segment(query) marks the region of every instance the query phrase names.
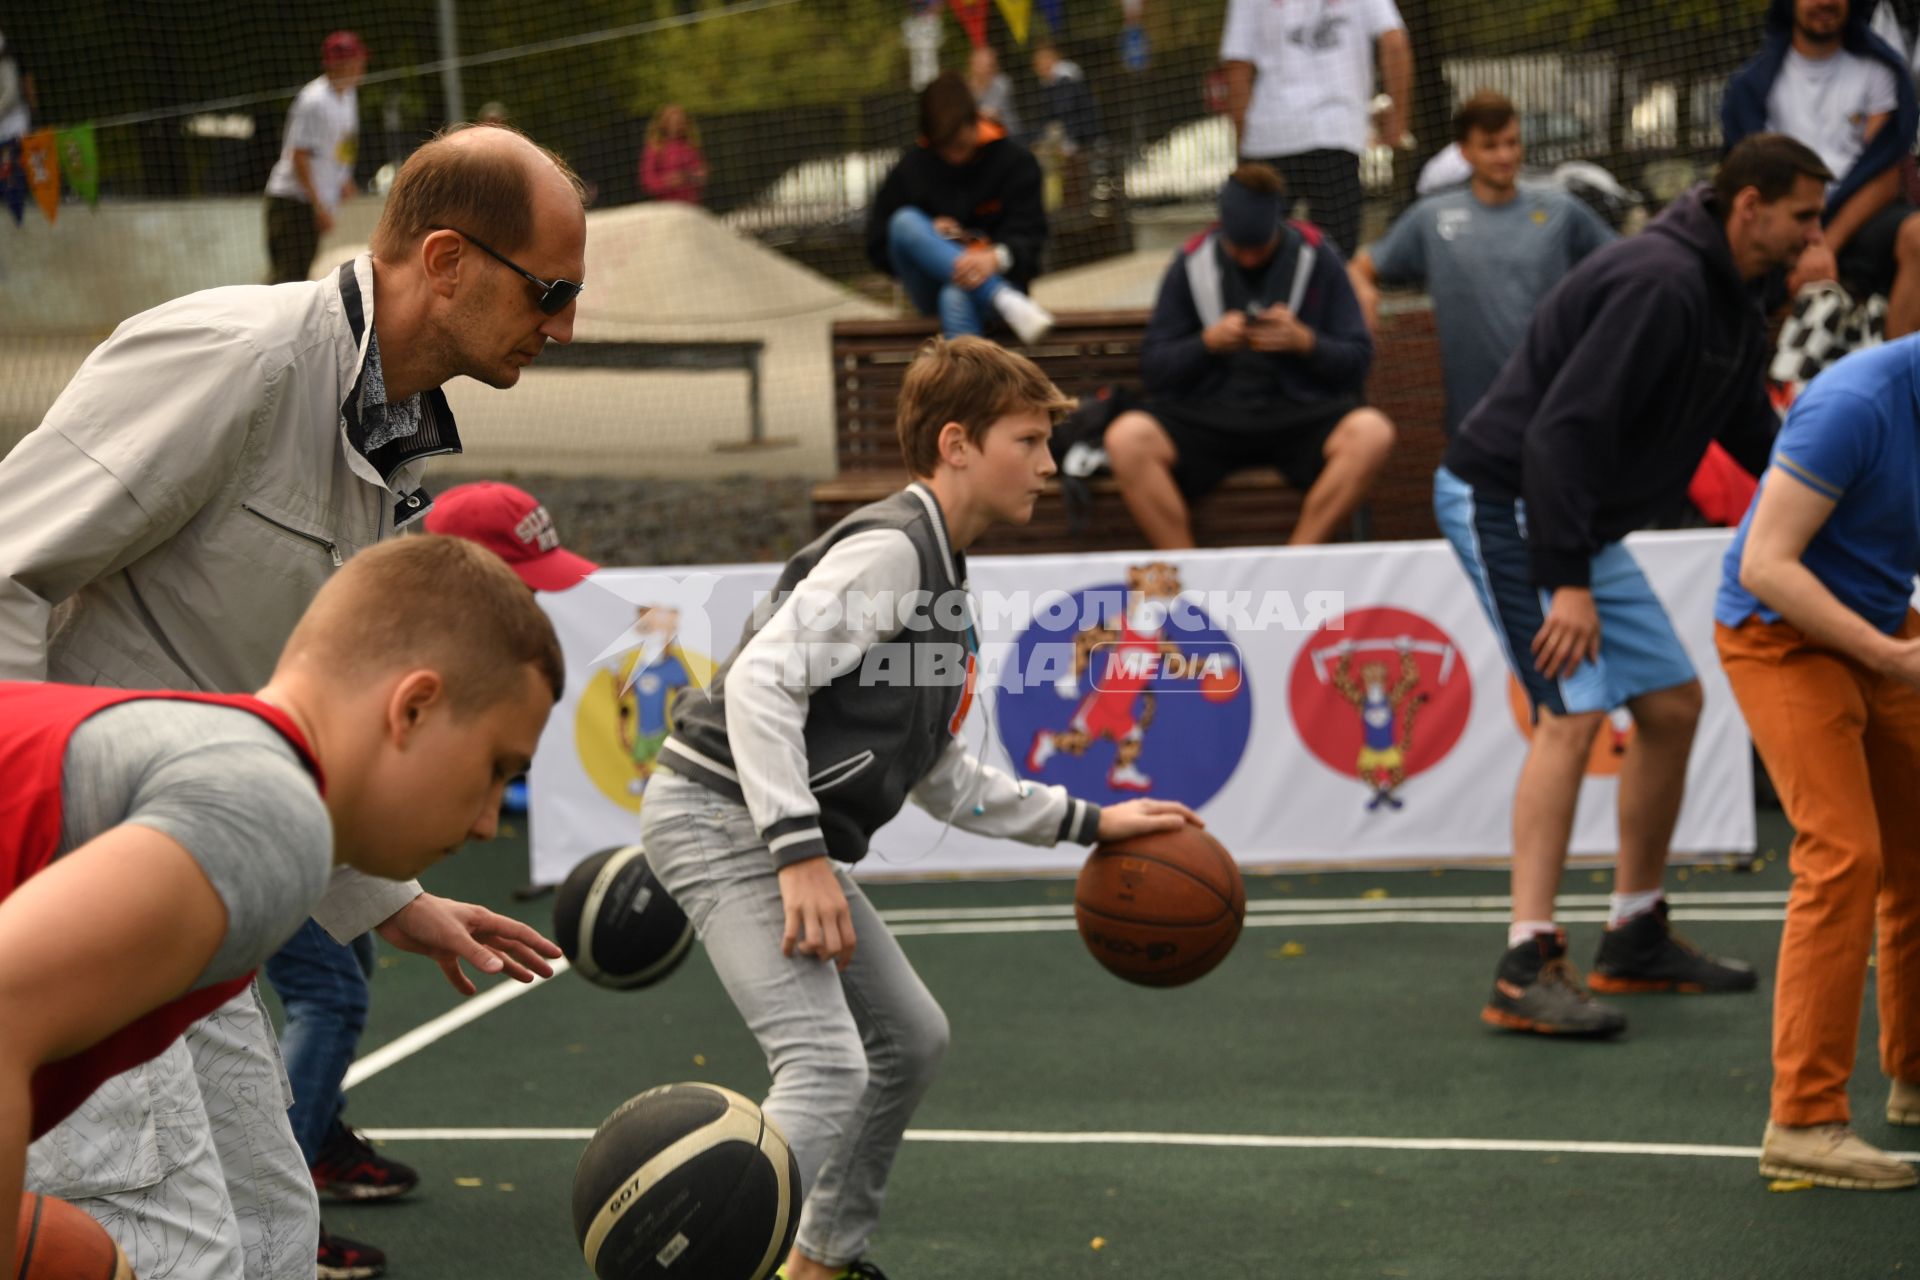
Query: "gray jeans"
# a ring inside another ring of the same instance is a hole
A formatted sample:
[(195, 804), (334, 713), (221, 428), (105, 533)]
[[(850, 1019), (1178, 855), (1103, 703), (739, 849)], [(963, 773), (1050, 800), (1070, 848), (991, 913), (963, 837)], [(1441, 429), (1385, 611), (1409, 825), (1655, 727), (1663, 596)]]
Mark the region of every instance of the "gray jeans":
[(833, 1268), (859, 1259), (879, 1218), (890, 1169), (913, 1111), (931, 1084), (949, 1041), (948, 1020), (845, 868), (835, 865), (849, 905), (858, 946), (844, 973), (825, 960), (780, 954), (785, 913), (774, 861), (743, 806), (664, 770), (650, 780), (641, 819), (650, 866), (693, 923), (722, 982), (766, 1054), (773, 1082), (763, 1108), (794, 1149), (806, 1198), (796, 1245), (806, 1256)]

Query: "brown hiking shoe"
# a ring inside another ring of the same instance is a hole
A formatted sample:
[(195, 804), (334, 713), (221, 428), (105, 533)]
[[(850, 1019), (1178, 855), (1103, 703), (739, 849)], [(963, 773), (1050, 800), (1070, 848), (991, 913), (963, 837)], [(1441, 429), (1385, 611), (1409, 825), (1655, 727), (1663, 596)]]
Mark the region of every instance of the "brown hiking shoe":
[(1896, 1081), (1892, 1083), (1887, 1106), (1887, 1119), (1890, 1124), (1920, 1126), (1920, 1082)]
[(1598, 1038), (1613, 1036), (1626, 1029), (1626, 1018), (1616, 1010), (1593, 1000), (1566, 959), (1565, 931), (1557, 930), (1550, 934), (1538, 934), (1505, 952), (1497, 968), (1495, 986), (1480, 1016), (1487, 1024), (1508, 1030), (1538, 1034)]
[(1816, 1185), (1849, 1190), (1890, 1190), (1914, 1187), (1920, 1176), (1913, 1167), (1868, 1144), (1843, 1123), (1801, 1127), (1783, 1127), (1768, 1124), (1759, 1163), (1760, 1175), (1767, 1178), (1811, 1181)]
[(1706, 955), (1670, 930), (1668, 903), (1663, 899), (1651, 910), (1606, 930), (1586, 983), (1592, 992), (1612, 995), (1642, 993), (1736, 993), (1753, 991), (1758, 983), (1754, 970), (1743, 961)]

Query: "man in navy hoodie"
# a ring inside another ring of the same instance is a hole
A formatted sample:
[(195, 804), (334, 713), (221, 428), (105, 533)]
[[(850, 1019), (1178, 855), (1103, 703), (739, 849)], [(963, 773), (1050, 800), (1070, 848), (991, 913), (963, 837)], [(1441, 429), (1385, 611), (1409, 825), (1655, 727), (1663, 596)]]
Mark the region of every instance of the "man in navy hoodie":
[(1789, 283), (1794, 287), (1820, 280), (1839, 280), (1860, 295), (1887, 296), (1886, 335), (1889, 340), (1920, 329), (1920, 212), (1904, 199), (1901, 162), (1912, 148), (1920, 115), (1910, 70), (1901, 54), (1870, 29), (1876, 0), (1771, 0), (1764, 46), (1728, 83), (1722, 106), (1723, 134), (1729, 147), (1760, 131), (1783, 132), (1811, 148), (1837, 177), (1829, 184), (1823, 212), (1824, 244), (1808, 248)]
[(1586, 760), (1595, 734), (1610, 712), (1625, 705), (1635, 720), (1619, 779), (1619, 853), (1609, 918), (1590, 981), (1601, 992), (1735, 992), (1756, 986), (1749, 966), (1703, 955), (1669, 933), (1661, 884), (1703, 693), (1662, 605), (1620, 539), (1674, 508), (1714, 437), (1755, 473), (1763, 468), (1775, 421), (1763, 389), (1768, 340), (1758, 287), (1819, 239), (1818, 217), (1830, 171), (1810, 149), (1781, 134), (1760, 134), (1733, 148), (1714, 178), (1678, 199), (1641, 234), (1593, 252), (1538, 304), (1524, 341), (1452, 440), (1435, 481), (1435, 509), (1534, 709), (1534, 728), (1513, 804), (1512, 925), (1483, 1021), (1508, 1029), (1549, 1034), (1613, 1035), (1625, 1027), (1624, 1016), (1594, 1001), (1566, 963), (1566, 935), (1554, 924), (1554, 906)]
[(1148, 405), (1117, 416), (1104, 435), (1104, 447), (1128, 508), (1153, 548), (1192, 548), (1190, 504), (1238, 469), (1271, 465), (1305, 495), (1290, 541), (1297, 546), (1327, 542), (1366, 496), (1392, 448), (1395, 430), (1385, 415), (1363, 405), (1363, 387), (1373, 354), (1372, 339), (1340, 254), (1315, 226), (1283, 221), (1284, 182), (1271, 166), (1253, 161), (1239, 166), (1221, 189), (1219, 227), (1191, 240), (1177, 255), (1163, 280), (1144, 335), (1141, 364)]

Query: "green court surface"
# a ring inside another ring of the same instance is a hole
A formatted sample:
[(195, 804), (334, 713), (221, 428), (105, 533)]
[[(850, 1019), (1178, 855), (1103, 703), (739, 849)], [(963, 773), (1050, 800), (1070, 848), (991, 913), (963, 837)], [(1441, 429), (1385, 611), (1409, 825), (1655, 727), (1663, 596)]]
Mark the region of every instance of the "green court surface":
[[(1625, 998), (1630, 1030), (1614, 1043), (1555, 1042), (1494, 1032), (1476, 1020), (1503, 938), (1505, 874), (1488, 870), (1250, 875), (1248, 927), (1225, 965), (1192, 987), (1161, 992), (1129, 987), (1097, 968), (1071, 928), (1069, 882), (882, 884), (869, 889), (953, 1022), (954, 1047), (900, 1157), (872, 1257), (895, 1280), (941, 1277), (1700, 1277), (1870, 1277), (1920, 1274), (1920, 1194), (1769, 1190), (1754, 1161), (1766, 1113), (1771, 976), (1787, 879), (1779, 816), (1762, 812), (1762, 857), (1755, 871), (1672, 871), (1678, 927), (1706, 948), (1751, 959), (1763, 973), (1757, 996)], [(394, 1279), (587, 1276), (570, 1232), (570, 1177), (588, 1132), (623, 1099), (659, 1082), (706, 1079), (760, 1097), (766, 1069), (700, 952), (659, 988), (617, 994), (564, 974), (451, 1027), (436, 1020), (462, 1004), (429, 962), (384, 951), (349, 1118), (423, 1175), (415, 1197), (393, 1205), (325, 1207), (329, 1229), (384, 1247)], [(465, 851), (428, 876), (429, 886), (546, 924), (551, 898), (515, 904), (508, 891), (524, 877), (525, 844), (513, 836)], [(1856, 1125), (1868, 1140), (1897, 1151), (1920, 1149), (1920, 1130), (1888, 1127), (1869, 1007), (1853, 1094)], [(1580, 868), (1567, 879), (1575, 959), (1592, 958), (1608, 877)]]

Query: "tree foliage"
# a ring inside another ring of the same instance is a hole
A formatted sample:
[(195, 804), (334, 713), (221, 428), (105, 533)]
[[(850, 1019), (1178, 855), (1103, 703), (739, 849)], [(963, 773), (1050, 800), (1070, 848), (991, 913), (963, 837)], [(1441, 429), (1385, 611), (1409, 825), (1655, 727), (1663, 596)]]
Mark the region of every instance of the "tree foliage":
[[(562, 112), (579, 103), (611, 100), (642, 116), (664, 101), (682, 101), (696, 111), (752, 110), (853, 100), (903, 80), (906, 71), (900, 24), (910, 11), (906, 0), (804, 0), (751, 13), (726, 15), (728, 0), (573, 0), (563, 5), (529, 6), (521, 0), (457, 0), (459, 50), (468, 57), (655, 22), (681, 25), (466, 67), (461, 74), (469, 112), (490, 98), (537, 117)], [(296, 87), (318, 72), (319, 42), (332, 29), (361, 31), (373, 50), (373, 80), (362, 94), (372, 104), (396, 94), (426, 110), (441, 98), (437, 72), (392, 82), (380, 73), (430, 63), (440, 57), (436, 4), (431, 0), (34, 0), (8, 6), (0, 27), (31, 60), (40, 82), (43, 115), (72, 122)], [(1152, 0), (1147, 8), (1149, 35), (1163, 50), (1217, 41), (1226, 0)], [(1121, 22), (1118, 3), (1067, 0), (1067, 41), (1110, 43)], [(943, 60), (957, 67), (965, 57), (966, 38), (949, 15)], [(992, 39), (1012, 53), (1010, 37), (996, 11), (992, 19)], [(1037, 11), (1033, 31), (1045, 30)]]
[(1492, 54), (1550, 49), (1608, 52), (1643, 58), (1672, 48), (1675, 42), (1724, 44), (1749, 42), (1757, 38), (1767, 6), (1763, 0), (1560, 0), (1431, 0), (1432, 26), (1450, 46)]

